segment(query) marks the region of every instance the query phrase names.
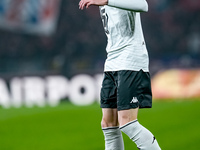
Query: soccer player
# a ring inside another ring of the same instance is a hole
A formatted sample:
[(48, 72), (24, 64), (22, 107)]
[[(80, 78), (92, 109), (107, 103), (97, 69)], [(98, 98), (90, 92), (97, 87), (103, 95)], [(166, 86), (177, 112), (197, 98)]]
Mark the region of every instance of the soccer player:
[(101, 106), (103, 114), (101, 125), (105, 138), (105, 150), (124, 150), (124, 144), (121, 131), (125, 133), (130, 139), (136, 143), (139, 150), (161, 150), (153, 134), (139, 123), (137, 119), (139, 108), (152, 108), (152, 97), (149, 70), (149, 60), (140, 20), (140, 12), (148, 12), (148, 5), (146, 0), (81, 0), (79, 3), (79, 9), (83, 10), (85, 6), (87, 8), (92, 5), (100, 6), (100, 12), (106, 34), (108, 39), (106, 48), (107, 54), (104, 71), (104, 77), (101, 90)]

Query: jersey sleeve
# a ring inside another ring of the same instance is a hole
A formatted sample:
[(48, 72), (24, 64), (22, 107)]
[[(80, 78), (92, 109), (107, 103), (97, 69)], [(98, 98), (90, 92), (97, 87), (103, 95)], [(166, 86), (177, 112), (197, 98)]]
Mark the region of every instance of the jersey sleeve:
[(147, 12), (148, 10), (148, 2), (147, 4), (146, 0), (108, 0), (108, 6), (111, 6), (123, 9), (130, 10), (138, 12)]

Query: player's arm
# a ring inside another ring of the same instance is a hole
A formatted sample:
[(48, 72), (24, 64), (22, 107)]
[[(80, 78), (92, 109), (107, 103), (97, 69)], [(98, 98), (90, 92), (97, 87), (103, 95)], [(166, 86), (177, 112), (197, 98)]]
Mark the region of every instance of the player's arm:
[(107, 5), (108, 4), (108, 0), (81, 0), (79, 3), (79, 9), (83, 10), (85, 6), (87, 8), (91, 5), (95, 5), (100, 6)]
[(147, 12), (148, 10), (148, 4), (146, 0), (108, 0), (108, 5), (111, 6), (123, 9), (135, 11), (140, 12)]
[(147, 0), (81, 0), (79, 3), (79, 9), (84, 9), (84, 7), (88, 8), (91, 5), (96, 5), (98, 6), (107, 5), (123, 9), (135, 11), (142, 12), (147, 12), (148, 10), (148, 5), (146, 1)]

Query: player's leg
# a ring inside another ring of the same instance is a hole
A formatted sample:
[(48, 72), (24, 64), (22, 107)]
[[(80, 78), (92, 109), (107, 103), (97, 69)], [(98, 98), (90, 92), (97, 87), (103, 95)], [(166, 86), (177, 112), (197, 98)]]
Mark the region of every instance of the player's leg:
[(122, 134), (119, 128), (118, 123), (117, 103), (117, 99), (115, 81), (113, 80), (113, 76), (112, 72), (106, 72), (105, 74), (104, 72), (104, 77), (101, 90), (101, 103), (102, 111), (103, 115), (101, 123), (103, 134), (104, 132), (105, 146), (105, 150), (124, 150), (124, 146), (123, 141)]
[(119, 126), (118, 125), (118, 119), (117, 108), (102, 108), (102, 115), (103, 113), (101, 124), (102, 128), (113, 127)]
[(149, 74), (142, 71), (119, 71), (118, 80), (118, 104), (117, 102), (118, 108), (118, 118), (121, 131), (123, 131), (130, 139), (136, 143), (137, 147), (141, 150), (160, 150), (160, 148), (153, 134), (139, 123), (137, 119), (139, 106), (140, 107), (146, 108), (151, 107), (151, 96), (150, 79)]
[(157, 141), (152, 133), (147, 129), (141, 125), (138, 121), (136, 116), (137, 114), (138, 108), (134, 109), (124, 110), (122, 110), (118, 112), (119, 122), (120, 126), (120, 130), (126, 134), (137, 146), (140, 150), (160, 150), (160, 148), (157, 142)]
[(101, 123), (102, 129), (102, 130), (104, 134), (105, 140), (105, 150), (124, 150), (124, 145), (121, 131), (120, 130), (118, 124), (118, 120), (117, 109), (104, 108), (102, 109), (103, 115)]
[(128, 123), (129, 122), (134, 121), (132, 120), (137, 120), (138, 112), (138, 108), (134, 108), (136, 109), (131, 109), (118, 111), (118, 115), (119, 125), (120, 127)]

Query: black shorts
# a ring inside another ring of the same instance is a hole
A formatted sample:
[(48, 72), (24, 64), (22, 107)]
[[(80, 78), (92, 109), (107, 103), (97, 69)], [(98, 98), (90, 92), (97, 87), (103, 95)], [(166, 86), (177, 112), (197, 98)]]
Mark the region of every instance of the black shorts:
[(138, 107), (141, 108), (151, 108), (152, 106), (152, 98), (151, 85), (150, 74), (147, 72), (143, 72), (142, 70), (138, 71), (123, 70), (119, 71), (104, 72), (104, 78), (102, 83), (101, 94), (101, 108), (116, 108), (119, 110), (125, 110)]

